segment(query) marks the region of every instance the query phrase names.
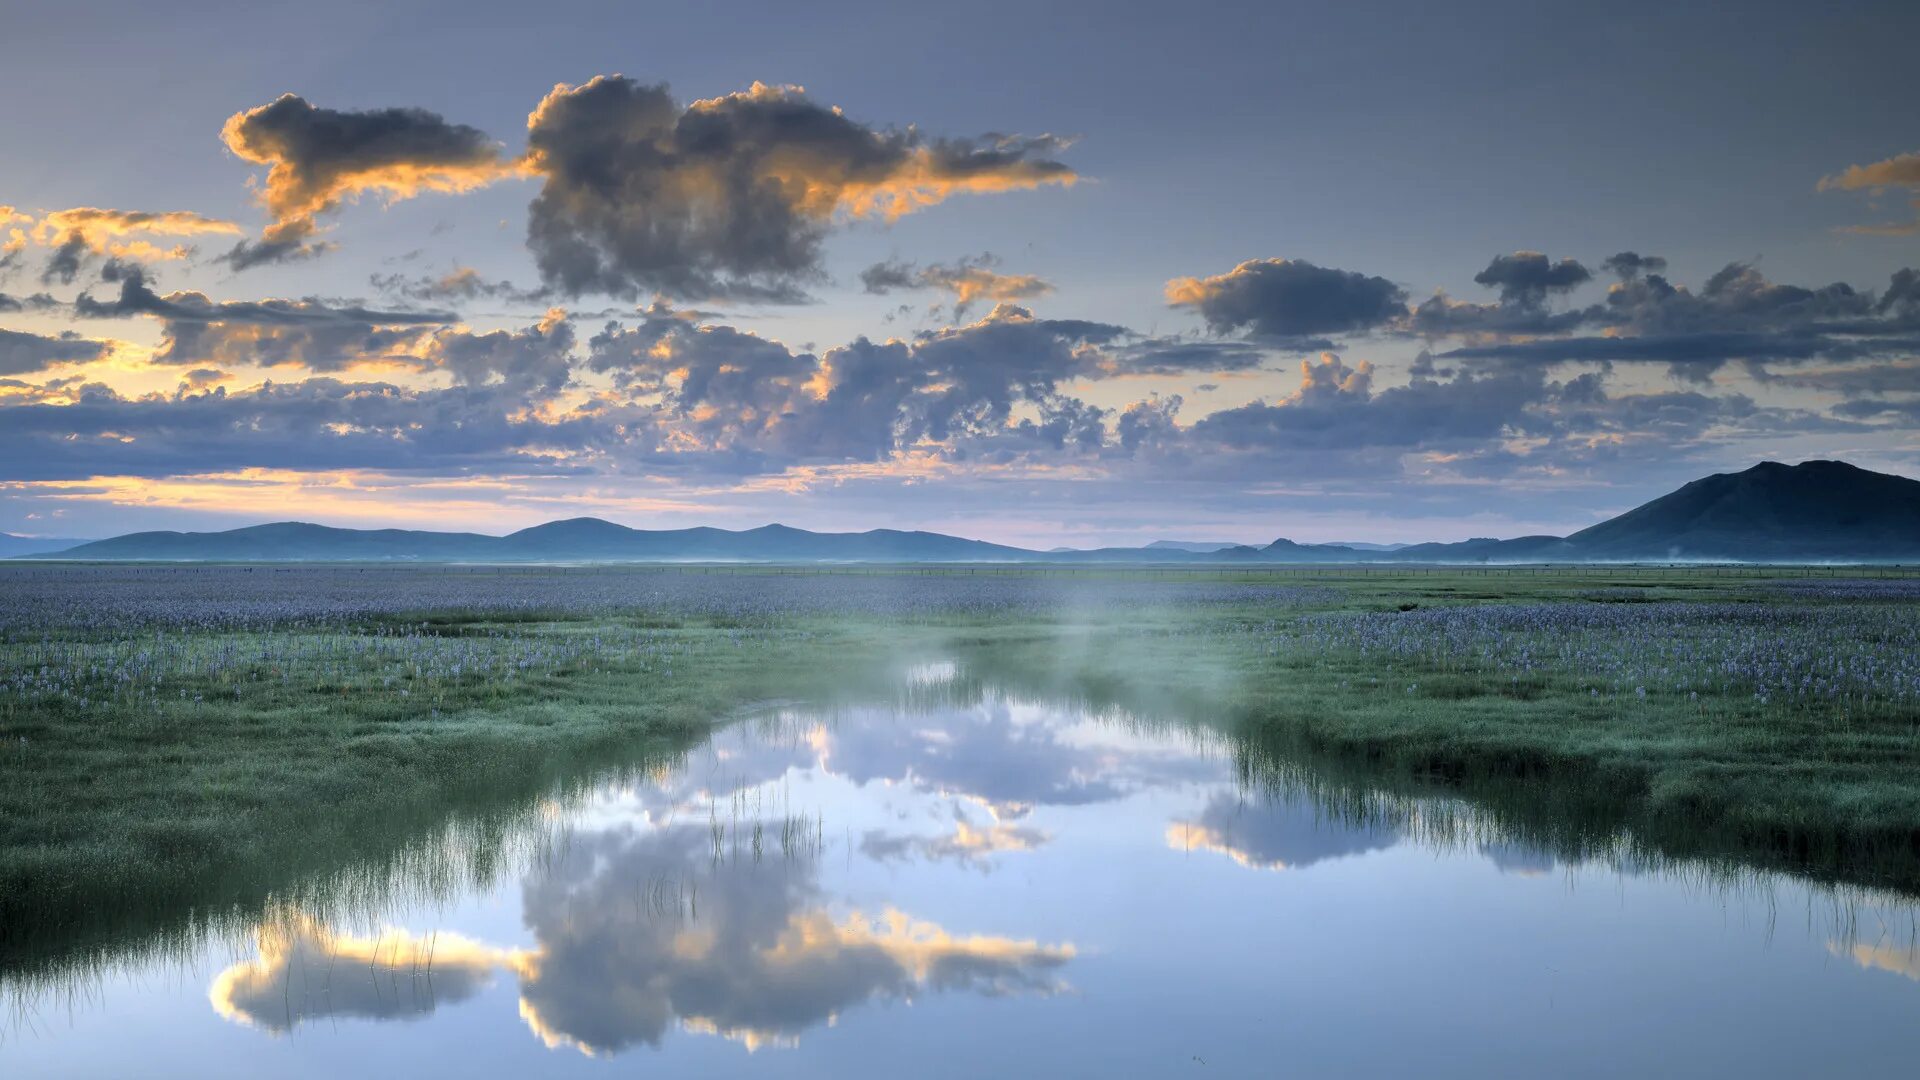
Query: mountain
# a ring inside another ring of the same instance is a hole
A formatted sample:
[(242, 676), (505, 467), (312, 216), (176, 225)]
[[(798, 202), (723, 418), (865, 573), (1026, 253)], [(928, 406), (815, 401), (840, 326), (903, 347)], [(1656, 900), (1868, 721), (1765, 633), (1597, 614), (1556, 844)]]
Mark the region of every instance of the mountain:
[(479, 534), (397, 530), (351, 530), (297, 522), (283, 522), (213, 533), (143, 532), (84, 544), (59, 553), (57, 557), (84, 560), (229, 561), (374, 561), (397, 560), (447, 562), (700, 561), (835, 561), (944, 562), (1012, 560), (1042, 557), (1036, 552), (934, 533), (877, 530), (861, 533), (816, 533), (775, 524), (741, 532), (706, 527), (672, 530), (638, 530), (591, 517), (546, 523), (500, 537)]
[(7, 533), (0, 533), (0, 558), (61, 551), (87, 542), (86, 540), (74, 538), (49, 538), (25, 536)]
[(1920, 553), (1920, 481), (1868, 471), (1840, 461), (1815, 460), (1792, 466), (1766, 461), (1742, 472), (1709, 476), (1607, 521), (1572, 534), (1565, 543), (1587, 558), (1629, 557), (1677, 560), (1798, 560), (1913, 558)]
[(1162, 540), (1143, 548), (1036, 551), (924, 531), (876, 530), (858, 533), (819, 533), (776, 524), (740, 531), (704, 527), (645, 531), (590, 517), (551, 522), (502, 536), (471, 533), (343, 529), (293, 521), (211, 533), (145, 532), (85, 543), (64, 550), (19, 552), (15, 557), (96, 560), (561, 562), (621, 561), (890, 562), (1015, 562), (1216, 564), (1483, 563), (1747, 561), (1920, 561), (1920, 481), (1865, 470), (1837, 461), (1812, 461), (1792, 466), (1767, 461), (1739, 473), (1712, 475), (1569, 537), (1539, 536), (1397, 546), (1302, 544), (1282, 538), (1262, 547)]

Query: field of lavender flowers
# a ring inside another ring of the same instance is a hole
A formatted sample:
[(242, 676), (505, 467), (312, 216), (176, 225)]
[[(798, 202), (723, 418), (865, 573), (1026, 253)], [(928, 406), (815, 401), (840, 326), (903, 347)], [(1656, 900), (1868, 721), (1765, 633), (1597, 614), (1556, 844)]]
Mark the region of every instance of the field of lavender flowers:
[(0, 567), (0, 912), (0, 967), (99, 938), (263, 904), (317, 873), (389, 854), (456, 815), (518, 810), (567, 784), (686, 747), (747, 703), (773, 698), (823, 699), (881, 694), (901, 658), (970, 655), (1063, 693), (1198, 719), (1309, 762), (1358, 764), (1380, 783), (1446, 783), (1468, 795), (1523, 786), (1523, 799), (1558, 806), (1571, 791), (1604, 799), (1605, 827), (1631, 828), (1670, 846), (1920, 889), (1920, 579), (1638, 569), (1531, 572), (1020, 573), (961, 568), (826, 573), (760, 568), (70, 566)]

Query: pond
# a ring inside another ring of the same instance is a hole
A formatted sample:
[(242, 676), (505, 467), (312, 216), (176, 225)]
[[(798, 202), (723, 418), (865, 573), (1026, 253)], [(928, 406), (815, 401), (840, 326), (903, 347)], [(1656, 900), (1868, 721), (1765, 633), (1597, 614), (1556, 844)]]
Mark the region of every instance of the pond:
[(1657, 860), (1629, 842), (1549, 846), (1443, 796), (1387, 796), (1263, 763), (1198, 717), (1152, 716), (1019, 690), (951, 661), (914, 666), (891, 701), (838, 706), (765, 705), (682, 756), (528, 809), (503, 836), (452, 827), (370, 882), (160, 949), (9, 990), (0, 1069), (7, 1076), (526, 1076), (530, 1075), (895, 1076), (1062, 1075), (1327, 1076), (1912, 1075), (1920, 977), (1912, 902), (1895, 895)]

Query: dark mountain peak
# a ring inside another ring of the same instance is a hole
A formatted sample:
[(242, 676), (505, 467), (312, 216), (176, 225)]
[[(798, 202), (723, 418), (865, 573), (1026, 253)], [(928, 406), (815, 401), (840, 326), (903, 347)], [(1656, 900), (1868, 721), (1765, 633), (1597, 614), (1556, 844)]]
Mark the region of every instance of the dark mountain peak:
[(1834, 559), (1891, 557), (1920, 550), (1920, 481), (1866, 470), (1840, 461), (1815, 460), (1793, 465), (1767, 460), (1740, 472), (1711, 475), (1567, 538), (1584, 553), (1618, 558)]

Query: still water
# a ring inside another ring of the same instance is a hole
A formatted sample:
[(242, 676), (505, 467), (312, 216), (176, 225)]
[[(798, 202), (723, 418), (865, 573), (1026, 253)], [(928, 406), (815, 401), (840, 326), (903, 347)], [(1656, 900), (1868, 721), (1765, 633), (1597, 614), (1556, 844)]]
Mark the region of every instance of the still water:
[(1023, 695), (938, 662), (907, 671), (898, 700), (864, 707), (764, 707), (672, 762), (533, 809), (480, 861), (472, 834), (451, 828), (383, 882), (328, 905), (290, 906), (256, 922), (9, 995), (0, 1066), (5, 1077), (698, 1075), (703, 1076), (1912, 1076), (1919, 1067), (1920, 965), (1908, 900), (1764, 876), (1711, 873), (1601, 849), (1572, 860), (1526, 846), (1453, 802), (1333, 797), (1308, 776), (1251, 777), (1229, 740), (1202, 725)]

